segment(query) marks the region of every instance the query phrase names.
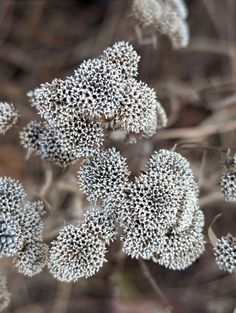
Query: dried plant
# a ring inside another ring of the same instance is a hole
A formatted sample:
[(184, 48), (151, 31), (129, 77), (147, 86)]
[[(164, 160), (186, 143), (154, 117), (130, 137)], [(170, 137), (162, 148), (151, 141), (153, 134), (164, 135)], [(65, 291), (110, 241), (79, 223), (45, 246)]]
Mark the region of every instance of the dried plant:
[(230, 273), (234, 272), (236, 268), (236, 239), (230, 234), (226, 235), (228, 236), (224, 236), (219, 239), (215, 247), (214, 248), (214, 253), (216, 262), (220, 269), (226, 271)]
[(132, 14), (136, 20), (138, 24), (143, 28), (149, 28), (154, 31), (167, 36), (170, 40), (174, 48), (178, 49), (183, 48), (187, 46), (189, 41), (189, 32), (188, 25), (186, 21), (187, 16), (188, 12), (183, 0), (133, 0), (132, 9)]
[(0, 134), (4, 134), (17, 122), (19, 115), (17, 111), (15, 109), (13, 105), (13, 104), (5, 102), (0, 102)]

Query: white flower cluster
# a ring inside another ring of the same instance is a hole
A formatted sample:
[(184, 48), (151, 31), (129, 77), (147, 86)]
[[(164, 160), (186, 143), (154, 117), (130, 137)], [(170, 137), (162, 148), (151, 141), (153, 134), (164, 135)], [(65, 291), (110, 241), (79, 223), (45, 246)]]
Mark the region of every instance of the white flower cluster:
[(148, 27), (153, 30), (165, 35), (169, 38), (174, 48), (178, 49), (186, 47), (189, 41), (189, 29), (186, 20), (188, 13), (186, 6), (183, 0), (133, 0), (132, 11), (133, 16), (141, 27)]
[(11, 294), (10, 293), (7, 288), (7, 285), (6, 276), (1, 273), (0, 274), (0, 312), (1, 312), (7, 308), (10, 303)]
[(131, 45), (124, 42), (117, 42), (111, 47), (107, 48), (99, 58), (90, 59), (82, 63), (72, 76), (68, 77), (64, 80), (55, 79), (50, 83), (43, 84), (38, 88), (28, 93), (32, 106), (37, 109), (44, 122), (31, 121), (20, 134), (21, 142), (23, 146), (37, 152), (43, 159), (50, 159), (63, 166), (80, 157), (88, 157), (101, 149), (104, 138), (107, 123), (114, 129), (122, 129), (129, 133), (133, 133), (148, 137), (153, 135), (158, 128), (166, 127), (167, 121), (166, 113), (157, 99), (155, 91), (142, 82), (137, 81), (138, 65), (140, 58)]
[(9, 256), (14, 258), (14, 263), (18, 271), (28, 276), (32, 276), (40, 272), (46, 264), (47, 249), (47, 245), (43, 243), (43, 232), (44, 224), (41, 216), (44, 214), (44, 207), (41, 201), (30, 202), (26, 201), (26, 193), (20, 182), (14, 179), (7, 177), (1, 177), (0, 180), (0, 257)]
[(226, 235), (228, 236), (224, 236), (219, 239), (215, 247), (214, 248), (214, 253), (216, 262), (220, 269), (226, 271), (230, 273), (235, 272), (236, 268), (236, 238), (234, 237), (230, 234)]
[(84, 163), (78, 173), (78, 183), (91, 203), (99, 202), (108, 209), (107, 211), (111, 217), (111, 212), (121, 228), (122, 232), (121, 240), (123, 245), (123, 251), (132, 257), (137, 258), (151, 259), (159, 264), (171, 269), (178, 270), (184, 269), (192, 264), (204, 252), (204, 238), (202, 233), (204, 225), (204, 216), (198, 205), (198, 188), (188, 161), (178, 153), (165, 150), (153, 153), (144, 172), (132, 182), (128, 181), (129, 172), (124, 158), (114, 149), (109, 149), (92, 157)]
[(12, 104), (5, 102), (0, 102), (0, 134), (4, 134), (17, 122), (19, 115)]

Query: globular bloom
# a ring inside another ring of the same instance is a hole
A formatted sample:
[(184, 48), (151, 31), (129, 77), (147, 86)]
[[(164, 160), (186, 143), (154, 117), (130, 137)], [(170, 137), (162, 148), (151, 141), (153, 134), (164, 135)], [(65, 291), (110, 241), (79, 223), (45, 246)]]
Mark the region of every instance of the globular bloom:
[(0, 274), (0, 312), (1, 312), (7, 308), (9, 306), (10, 302), (11, 295), (7, 288), (7, 285), (6, 276), (1, 273)]
[(152, 136), (156, 132), (157, 128), (161, 128), (166, 126), (166, 117), (165, 112), (161, 105), (157, 103), (155, 91), (149, 87), (145, 83), (137, 81), (134, 79), (129, 79), (127, 82), (124, 93), (124, 99), (122, 105), (116, 114), (114, 119), (115, 127), (124, 129), (126, 132), (144, 135), (148, 137)]
[(28, 244), (27, 244), (15, 255), (14, 260), (14, 265), (18, 271), (20, 273), (26, 276), (31, 277), (40, 273), (46, 265), (47, 263), (48, 253), (49, 249), (48, 245), (42, 242), (32, 242)]
[(184, 269), (193, 263), (201, 254), (204, 250), (204, 239), (201, 233), (204, 225), (204, 217), (202, 212), (198, 206), (198, 189), (191, 169), (187, 160), (179, 154), (175, 152), (165, 150), (161, 150), (152, 155), (147, 165), (146, 171), (136, 178), (134, 182), (127, 184), (121, 192), (121, 202), (118, 215), (120, 224), (122, 228), (122, 240), (124, 252), (132, 257), (156, 260), (160, 264), (172, 269)]
[(0, 134), (4, 134), (17, 122), (19, 115), (12, 104), (5, 102), (0, 102)]
[(34, 121), (31, 121), (21, 130), (20, 135), (20, 141), (21, 145), (25, 148), (34, 151), (32, 152), (36, 152), (40, 150), (40, 135), (45, 131), (45, 127), (43, 123), (41, 121), (37, 121), (33, 120)]
[(112, 47), (109, 47), (103, 51), (103, 54), (106, 60), (110, 61), (112, 63), (118, 68), (121, 70), (121, 74), (123, 75), (125, 79), (131, 78), (135, 78), (138, 74), (138, 64), (140, 60), (140, 57), (134, 49), (129, 43), (123, 41), (115, 43)]
[(56, 240), (52, 241), (52, 246), (49, 253), (48, 268), (52, 275), (58, 280), (68, 282), (75, 281), (82, 277), (86, 277), (92, 276), (100, 270), (106, 260), (105, 258), (106, 248), (105, 242), (97, 236), (94, 236), (94, 232), (85, 224), (73, 225), (69, 225), (61, 230)]
[(101, 152), (95, 153), (92, 157), (84, 161), (78, 173), (78, 181), (79, 185), (82, 190), (86, 194), (87, 198), (91, 203), (95, 203), (99, 200), (104, 200), (112, 194), (116, 194), (123, 186), (125, 182), (128, 182), (128, 178), (130, 173), (127, 166), (125, 158), (121, 156), (119, 152), (115, 148), (111, 148)]
[(221, 192), (224, 198), (227, 202), (236, 202), (236, 172), (228, 172), (226, 173), (225, 173), (221, 176), (220, 181)]
[(23, 243), (23, 239), (21, 233), (21, 229), (20, 227), (17, 219), (12, 219), (11, 215), (9, 214), (0, 213), (0, 257), (7, 256), (12, 256), (22, 247)]
[(144, 28), (147, 27), (151, 29), (167, 36), (170, 40), (174, 48), (178, 49), (181, 48), (186, 47), (189, 41), (189, 29), (186, 20), (188, 12), (185, 4), (183, 0), (171, 0), (167, 1), (161, 0), (133, 0), (132, 13), (134, 17), (140, 26)]
[(113, 117), (115, 112), (120, 106), (123, 100), (122, 89), (123, 91), (123, 79), (121, 74), (121, 70), (110, 62), (105, 59), (101, 58), (100, 59), (90, 59), (83, 62), (80, 66), (75, 72), (75, 78), (78, 83), (79, 87), (80, 103), (80, 108), (84, 114), (86, 114), (92, 117), (98, 117), (102, 115), (108, 118)]
[(215, 247), (214, 248), (214, 252), (215, 260), (218, 266), (221, 270), (226, 271), (230, 273), (235, 272), (236, 266), (236, 238), (234, 237), (230, 234), (226, 235), (228, 236), (224, 236), (219, 239)]

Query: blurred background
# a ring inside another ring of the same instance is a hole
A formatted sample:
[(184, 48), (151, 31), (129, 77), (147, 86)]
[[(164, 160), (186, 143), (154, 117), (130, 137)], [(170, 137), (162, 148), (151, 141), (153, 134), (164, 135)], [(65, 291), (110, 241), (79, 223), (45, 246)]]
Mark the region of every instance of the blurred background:
[[(219, 191), (219, 179), (223, 169), (222, 161), (227, 147), (235, 151), (236, 143), (236, 0), (185, 0), (189, 10), (189, 22), (191, 37), (189, 47), (181, 50), (173, 50), (168, 40), (164, 37), (158, 37), (158, 47), (154, 47), (149, 39), (149, 44), (138, 41), (135, 30), (135, 22), (131, 15), (132, 0), (0, 0), (0, 100), (14, 103), (21, 115), (20, 122), (5, 135), (0, 137), (0, 176), (11, 176), (21, 180), (29, 194), (36, 198), (40, 191), (48, 173), (53, 173), (51, 179), (53, 183), (48, 191), (47, 198), (51, 208), (48, 218), (45, 237), (50, 239), (64, 224), (79, 218), (87, 206), (76, 185), (76, 173), (79, 163), (63, 170), (41, 161), (38, 157), (32, 156), (26, 160), (26, 152), (20, 147), (18, 132), (29, 120), (37, 118), (37, 114), (30, 106), (26, 93), (43, 82), (49, 82), (54, 78), (64, 78), (72, 73), (83, 60), (100, 55), (105, 48), (120, 40), (130, 41), (141, 56), (139, 71), (139, 78), (155, 89), (168, 114), (169, 120), (168, 128), (160, 131), (150, 139), (143, 139), (132, 145), (110, 140), (106, 144), (116, 146), (127, 159), (133, 176), (140, 172), (152, 151), (163, 147), (170, 148), (177, 144), (177, 151), (186, 156), (190, 162), (200, 186), (200, 202), (206, 216), (206, 238), (209, 225), (217, 214), (222, 213), (221, 217), (215, 222), (213, 228), (218, 237), (229, 233), (236, 234), (236, 205), (224, 202)], [(73, 284), (59, 283), (46, 272), (30, 279), (23, 277), (14, 270), (10, 259), (1, 260), (0, 269), (7, 274), (9, 290), (12, 294), (11, 306), (5, 312), (29, 313), (41, 313), (45, 312), (58, 313), (156, 313), (169, 312), (163, 308), (163, 300), (157, 287), (161, 290), (168, 302), (176, 313), (231, 313), (236, 312), (236, 276), (219, 271), (214, 261), (211, 245), (207, 244), (205, 254), (189, 269), (180, 272), (167, 270), (151, 262), (146, 262), (149, 275), (139, 262), (126, 257), (120, 253), (119, 242), (111, 247), (108, 257), (108, 262), (96, 276)]]

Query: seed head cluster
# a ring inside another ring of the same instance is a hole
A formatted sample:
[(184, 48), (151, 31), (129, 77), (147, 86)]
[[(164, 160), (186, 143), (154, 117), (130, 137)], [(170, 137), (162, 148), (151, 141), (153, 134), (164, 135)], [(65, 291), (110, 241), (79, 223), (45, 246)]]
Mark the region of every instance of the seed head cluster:
[(89, 157), (101, 149), (104, 139), (104, 134), (107, 130), (107, 124), (111, 125), (110, 129), (121, 129), (129, 133), (133, 133), (148, 137), (152, 136), (158, 128), (166, 127), (167, 119), (164, 109), (158, 101), (155, 91), (142, 82), (137, 81), (139, 57), (131, 44), (124, 42), (117, 42), (111, 47), (107, 48), (99, 58), (85, 60), (73, 74), (64, 80), (60, 79), (55, 79), (50, 83), (41, 84), (38, 88), (28, 93), (32, 106), (36, 108), (43, 120), (42, 122), (31, 121), (22, 131), (20, 137), (22, 146), (39, 154), (42, 158), (51, 160), (59, 165), (64, 166), (81, 157)]
[[(26, 275), (31, 271), (31, 276), (38, 273), (42, 268), (37, 259), (32, 257), (33, 253), (37, 255), (37, 250), (40, 245), (45, 247), (46, 246), (43, 242), (43, 232), (44, 224), (42, 218), (44, 211), (44, 207), (41, 201), (30, 202), (25, 200), (27, 195), (23, 187), (19, 181), (8, 177), (1, 177), (0, 180), (0, 251), (0, 257), (9, 256), (13, 257), (17, 260), (15, 263), (17, 269), (22, 273)], [(43, 254), (46, 255), (46, 247), (40, 251), (40, 258), (43, 258)]]
[(214, 253), (216, 262), (220, 269), (226, 271), (230, 273), (235, 272), (236, 266), (236, 238), (234, 237), (230, 234), (226, 235), (228, 236), (224, 236), (219, 239), (215, 247), (214, 248)]
[(6, 276), (1, 273), (0, 274), (0, 312), (1, 312), (7, 308), (9, 306), (10, 302), (11, 295), (7, 288), (7, 285)]
[(111, 212), (121, 228), (122, 233), (121, 238), (124, 252), (132, 257), (137, 258), (151, 259), (168, 268), (181, 270), (191, 265), (204, 251), (204, 238), (202, 234), (204, 223), (204, 213), (199, 209), (198, 198), (198, 188), (188, 161), (178, 153), (166, 150), (161, 150), (152, 154), (145, 171), (132, 182), (128, 180), (129, 173), (125, 161), (115, 149), (109, 149), (84, 162), (78, 174), (80, 186), (90, 202), (95, 203), (100, 200), (111, 216)]
[(222, 175), (220, 179), (221, 192), (224, 198), (227, 202), (236, 202), (236, 172), (227, 172)]
[(141, 27), (148, 28), (165, 35), (169, 38), (174, 48), (178, 49), (186, 47), (189, 41), (189, 32), (188, 25), (186, 22), (188, 12), (183, 0), (133, 0), (132, 11), (133, 16)]
[(5, 102), (0, 102), (0, 134), (4, 134), (17, 122), (19, 115), (15, 108), (14, 108), (13, 104)]

